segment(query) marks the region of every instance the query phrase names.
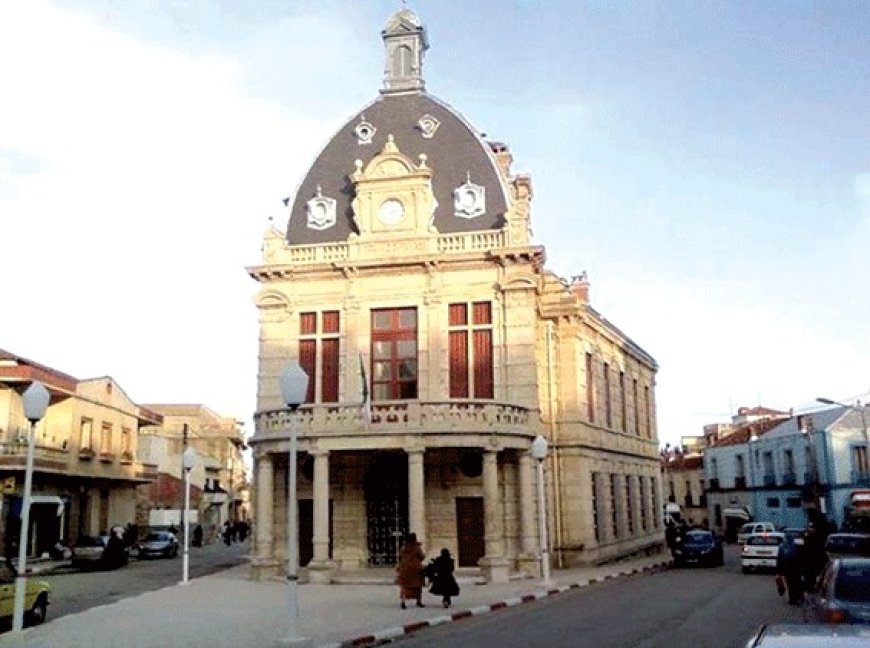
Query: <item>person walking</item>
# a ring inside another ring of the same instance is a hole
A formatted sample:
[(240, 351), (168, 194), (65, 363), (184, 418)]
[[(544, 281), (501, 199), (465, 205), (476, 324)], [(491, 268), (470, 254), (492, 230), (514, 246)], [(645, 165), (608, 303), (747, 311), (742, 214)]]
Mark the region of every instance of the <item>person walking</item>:
[(193, 539), (192, 543), (194, 547), (202, 547), (203, 537), (203, 529), (201, 524), (197, 524), (193, 532)]
[(784, 594), (782, 586), (783, 584), (788, 594), (788, 601), (790, 605), (802, 605), (804, 597), (804, 586), (802, 578), (802, 568), (804, 541), (802, 537), (788, 538), (780, 545), (777, 557), (777, 585), (780, 595)]
[(429, 591), (431, 594), (442, 597), (442, 603), (445, 608), (449, 608), (451, 604), (451, 598), (459, 595), (460, 590), (453, 574), (455, 567), (454, 561), (448, 549), (444, 548), (440, 551), (440, 555), (427, 566), (426, 573), (432, 584)]
[(425, 556), (415, 533), (408, 533), (405, 537), (398, 559), (397, 569), (397, 580), (400, 591), (400, 609), (406, 609), (406, 599), (415, 599), (417, 607), (425, 607), (422, 601), (422, 591), (424, 583), (423, 561)]

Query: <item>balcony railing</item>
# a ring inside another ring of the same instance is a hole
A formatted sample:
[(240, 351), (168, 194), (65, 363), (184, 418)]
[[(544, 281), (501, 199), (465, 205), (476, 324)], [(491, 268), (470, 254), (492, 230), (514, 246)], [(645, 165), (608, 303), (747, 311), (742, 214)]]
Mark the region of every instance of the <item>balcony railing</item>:
[[(68, 449), (36, 444), (34, 448), (34, 466), (38, 468), (62, 468), (66, 466), (69, 454)], [(25, 466), (28, 445), (26, 441), (14, 441), (10, 442), (0, 443), (0, 467)]]
[(782, 484), (787, 486), (791, 486), (796, 485), (797, 481), (796, 475), (793, 473), (784, 473), (782, 477)]
[(737, 476), (739, 477), (735, 477), (735, 489), (745, 489), (746, 487), (746, 477), (744, 476)]
[(411, 431), (472, 433), (476, 432), (485, 433), (489, 432), (529, 434), (530, 412), (527, 408), (488, 401), (434, 402), (406, 401), (372, 404), (371, 423), (367, 422), (360, 405), (321, 405), (305, 406), (293, 413), (286, 409), (263, 411), (255, 415), (256, 435), (267, 435), (289, 432), (291, 421), (300, 435), (315, 435), (335, 433), (361, 433), (369, 430), (379, 432), (407, 432)]
[(763, 486), (776, 486), (776, 479), (775, 475), (769, 474), (764, 474), (762, 480), (763, 478)]
[(811, 484), (815, 481), (813, 472), (808, 471), (803, 473), (803, 484)]

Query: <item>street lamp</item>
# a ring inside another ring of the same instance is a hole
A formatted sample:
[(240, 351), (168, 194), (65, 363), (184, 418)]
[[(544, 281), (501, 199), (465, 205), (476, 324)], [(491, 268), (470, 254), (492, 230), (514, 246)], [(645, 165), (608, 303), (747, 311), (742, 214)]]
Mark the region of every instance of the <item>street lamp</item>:
[(822, 404), (833, 405), (837, 405), (860, 413), (862, 428), (862, 432), (865, 449), (865, 464), (863, 467), (863, 473), (862, 477), (867, 477), (869, 466), (866, 458), (870, 452), (870, 443), (868, 443), (868, 430), (865, 412), (865, 407), (860, 400), (856, 401), (856, 405), (850, 405), (827, 398), (817, 396), (816, 400)]
[(758, 519), (757, 491), (755, 465), (755, 446), (758, 441), (758, 436), (754, 433), (750, 436), (748, 449), (749, 451), (750, 477), (750, 482), (752, 509), (754, 519)]
[(295, 422), (295, 412), (305, 400), (308, 389), (309, 376), (295, 360), (290, 362), (280, 377), (280, 387), (283, 402), (290, 411), (290, 446), (288, 460), (287, 525), (287, 534), (286, 549), (287, 559), (286, 572), (289, 615), (288, 637), (281, 641), (282, 645), (295, 646), (308, 645), (308, 640), (297, 635), (296, 626), (299, 612), (297, 595), (298, 563), (297, 480), (297, 432)]
[(189, 584), (189, 532), (190, 484), (190, 473), (196, 461), (196, 453), (192, 447), (188, 446), (183, 453), (182, 458), (182, 463), (184, 474), (184, 500), (183, 523), (184, 540), (183, 551), (183, 575), (182, 584)]
[(544, 464), (548, 451), (548, 441), (541, 435), (537, 435), (531, 445), (531, 455), (537, 462), (538, 511), (539, 515), (540, 555), (544, 587), (550, 587), (550, 570), (545, 493), (544, 480)]
[(20, 632), (23, 628), (23, 622), (26, 586), (27, 585), (26, 568), (30, 511), (36, 423), (44, 417), (50, 398), (49, 392), (41, 382), (33, 381), (23, 394), (23, 400), (25, 415), (30, 424), (26, 459), (25, 478), (20, 517), (21, 524), (20, 528), (13, 615), (13, 631)]

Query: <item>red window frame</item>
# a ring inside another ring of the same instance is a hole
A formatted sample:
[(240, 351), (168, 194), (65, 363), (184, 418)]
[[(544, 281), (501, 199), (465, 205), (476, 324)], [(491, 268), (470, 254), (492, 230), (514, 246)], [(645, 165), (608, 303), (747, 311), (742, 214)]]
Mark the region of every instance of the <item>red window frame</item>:
[(309, 377), (308, 389), (305, 402), (336, 403), (339, 397), (340, 313), (336, 310), (317, 312), (300, 313), (299, 345), (299, 359), (300, 365)]
[(418, 341), (417, 310), (414, 306), (388, 309), (372, 309), (371, 314), (371, 401), (398, 400), (409, 400), (418, 398)]

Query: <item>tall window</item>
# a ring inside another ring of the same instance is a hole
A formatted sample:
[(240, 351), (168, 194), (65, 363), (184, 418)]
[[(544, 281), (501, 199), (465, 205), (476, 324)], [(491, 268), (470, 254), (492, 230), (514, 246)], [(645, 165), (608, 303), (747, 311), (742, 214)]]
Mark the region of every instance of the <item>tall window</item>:
[(647, 530), (647, 509), (648, 505), (647, 498), (648, 498), (645, 478), (641, 475), (639, 478), (639, 498), (640, 520), (642, 530)]
[(103, 422), (101, 428), (101, 437), (100, 452), (107, 454), (112, 452), (112, 424)]
[(611, 389), (610, 378), (610, 367), (608, 363), (604, 363), (603, 368), (604, 378), (605, 419), (608, 429), (612, 427)]
[(599, 479), (599, 473), (593, 472), (591, 476), (593, 519), (593, 528), (595, 541), (599, 543), (601, 539), (600, 534), (601, 523), (600, 525), (600, 495), (598, 485)]
[[(325, 311), (301, 313), (300, 320), (299, 363), (309, 376), (308, 390), (305, 401), (311, 403), (316, 402), (329, 403), (338, 402), (339, 370), (339, 343), (340, 315), (338, 311)], [(318, 386), (320, 394), (318, 402)]]
[(595, 419), (594, 379), (593, 370), (593, 361), (592, 354), (588, 353), (586, 355), (586, 391), (587, 413), (587, 418), (590, 423), (594, 423)]
[(633, 520), (634, 510), (633, 503), (634, 497), (634, 490), (632, 487), (632, 477), (626, 474), (625, 479), (625, 496), (626, 506), (627, 526), (627, 530), (630, 535), (634, 533), (634, 518)]
[(81, 449), (93, 449), (93, 420), (86, 418), (82, 418), (80, 425), (80, 436), (79, 445)]
[(690, 480), (685, 480), (685, 503), (687, 507), (693, 506), (693, 498), (691, 482)]
[(467, 398), (490, 399), (494, 398), (492, 335), (492, 310), (490, 302), (476, 302), (471, 304), (461, 303), (450, 304), (448, 314), (450, 360), (449, 369), (450, 389), (450, 398)]
[(416, 308), (374, 309), (371, 314), (372, 342), (372, 401), (393, 400), (416, 399), (418, 391), (417, 313)]
[(658, 487), (658, 483), (655, 477), (651, 477), (649, 478), (651, 489), (654, 513), (652, 517), (655, 529), (659, 527), (661, 523), (661, 516), (663, 512)]
[(862, 445), (857, 445), (852, 447), (852, 463), (854, 471), (860, 475), (867, 475), (870, 471), (870, 466), (868, 466), (868, 450), (866, 446)]
[(644, 389), (645, 424), (646, 432), (646, 438), (652, 438), (651, 415), (651, 410), (650, 391), (649, 386), (645, 386)]
[(634, 412), (635, 434), (640, 435), (640, 413), (638, 397), (638, 382), (636, 378), (633, 381), (633, 400)]
[(626, 399), (627, 399), (625, 379), (625, 375), (624, 371), (620, 371), (619, 376), (620, 406), (620, 428), (623, 432), (627, 431)]
[(794, 458), (792, 449), (785, 449), (783, 452), (784, 473), (792, 478), (793, 478), (795, 471)]
[(743, 455), (736, 455), (736, 469), (735, 476), (738, 478), (745, 478), (746, 474), (745, 467), (745, 461)]
[(610, 474), (610, 496), (611, 518), (611, 529), (613, 538), (619, 538), (619, 527), (618, 523), (619, 511), (617, 505), (618, 475), (614, 474)]
[(130, 453), (132, 450), (132, 443), (131, 438), (132, 436), (130, 428), (124, 427), (122, 429), (122, 446), (121, 451), (124, 453)]

